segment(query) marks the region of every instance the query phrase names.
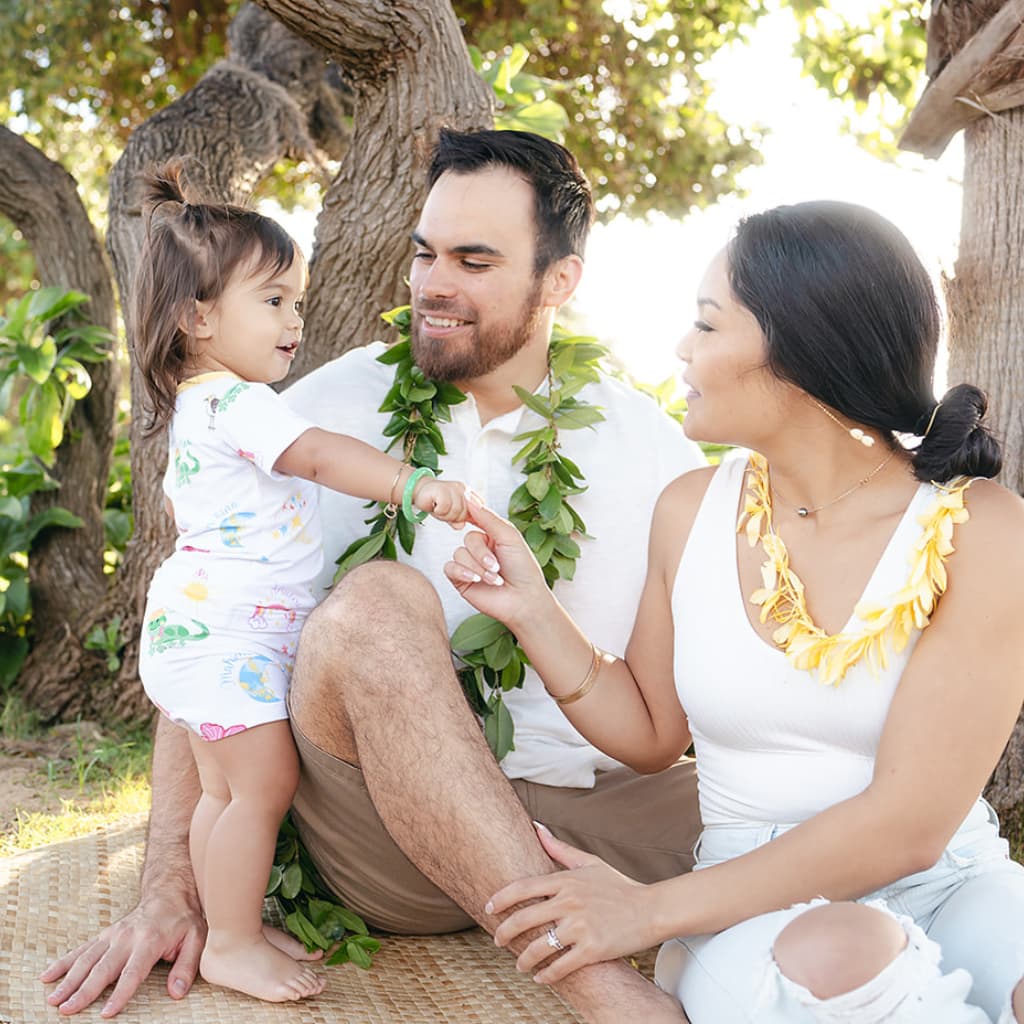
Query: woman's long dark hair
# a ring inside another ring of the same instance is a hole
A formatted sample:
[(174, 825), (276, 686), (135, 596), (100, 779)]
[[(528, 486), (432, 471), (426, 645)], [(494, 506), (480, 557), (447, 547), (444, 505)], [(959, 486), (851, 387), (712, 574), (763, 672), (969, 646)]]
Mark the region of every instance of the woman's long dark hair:
[(755, 316), (767, 340), (768, 369), (856, 423), (872, 426), (889, 441), (894, 433), (925, 436), (912, 452), (914, 473), (919, 480), (945, 482), (961, 475), (994, 477), (1002, 466), (999, 444), (981, 422), (987, 406), (985, 395), (973, 385), (961, 384), (948, 390), (937, 409), (931, 386), (940, 329), (940, 316), (931, 280), (907, 239), (890, 222), (864, 207), (840, 202), (818, 201), (780, 207), (747, 218), (740, 224), (728, 250), (730, 282), (734, 295)]
[(152, 411), (147, 429), (150, 434), (165, 427), (174, 413), (177, 384), (188, 376), (195, 352), (196, 301), (217, 301), (236, 270), (252, 262), (252, 271), (270, 276), (290, 267), (298, 252), (295, 243), (279, 224), (255, 211), (237, 205), (202, 202), (192, 194), (181, 160), (173, 160), (145, 174), (143, 206), (145, 239), (133, 286), (133, 348)]

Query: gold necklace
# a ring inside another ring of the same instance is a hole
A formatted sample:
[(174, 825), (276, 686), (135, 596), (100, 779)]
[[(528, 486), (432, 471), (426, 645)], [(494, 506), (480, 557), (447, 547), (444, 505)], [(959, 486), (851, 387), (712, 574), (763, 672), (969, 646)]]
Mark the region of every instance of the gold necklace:
[(946, 485), (936, 485), (936, 500), (919, 520), (924, 530), (911, 551), (909, 581), (885, 603), (860, 601), (853, 612), (864, 628), (830, 635), (814, 623), (807, 609), (803, 583), (789, 565), (788, 549), (773, 528), (771, 495), (767, 461), (757, 453), (751, 453), (748, 468), (748, 489), (736, 532), (745, 534), (751, 547), (760, 543), (766, 558), (760, 569), (765, 586), (754, 591), (749, 600), (760, 607), (760, 622), (765, 623), (770, 616), (779, 625), (772, 638), (796, 669), (816, 670), (823, 685), (839, 685), (850, 667), (864, 658), (875, 675), (886, 668), (889, 649), (896, 653), (904, 649), (914, 631), (924, 629), (948, 581), (944, 561), (953, 551), (953, 527), (969, 519), (963, 497), (972, 480), (963, 477)]
[(864, 477), (836, 497), (821, 505), (811, 508), (803, 506), (793, 506), (791, 501), (785, 498), (775, 483), (770, 484), (771, 488), (785, 503), (793, 508), (797, 516), (801, 518), (806, 518), (844, 499), (867, 484), (889, 464), (897, 453), (894, 448), (887, 457)]

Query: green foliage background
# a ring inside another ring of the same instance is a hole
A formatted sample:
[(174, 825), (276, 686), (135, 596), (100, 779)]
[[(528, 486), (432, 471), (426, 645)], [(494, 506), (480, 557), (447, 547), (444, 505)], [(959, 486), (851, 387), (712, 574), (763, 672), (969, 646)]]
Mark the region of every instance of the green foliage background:
[[(705, 78), (708, 61), (725, 45), (746, 38), (760, 17), (777, 6), (791, 8), (802, 30), (797, 49), (807, 71), (825, 90), (849, 100), (851, 115), (871, 109), (882, 120), (862, 136), (867, 145), (891, 155), (895, 126), (918, 87), (924, 63), (924, 3), (919, 0), (875, 0), (854, 18), (849, 4), (723, 0), (616, 0), (452, 0), (467, 42), (477, 49), (478, 66), (485, 71), (512, 53), (518, 88), (508, 95), (513, 108), (530, 91), (555, 102), (567, 111), (562, 134), (590, 177), (603, 215), (643, 216), (655, 210), (677, 217), (735, 190), (738, 172), (757, 160), (762, 128), (724, 123), (709, 106), (713, 88)], [(132, 130), (190, 88), (226, 50), (226, 29), (242, 0), (128, 0), (121, 4), (89, 0), (0, 0), (0, 33), (7, 56), (0, 64), (0, 120), (73, 173), (97, 229), (105, 228), (106, 178)], [(31, 286), (35, 263), (10, 223), (0, 218), (0, 303)], [(284, 166), (261, 190), (286, 206), (314, 202), (302, 184), (318, 194), (304, 167)]]

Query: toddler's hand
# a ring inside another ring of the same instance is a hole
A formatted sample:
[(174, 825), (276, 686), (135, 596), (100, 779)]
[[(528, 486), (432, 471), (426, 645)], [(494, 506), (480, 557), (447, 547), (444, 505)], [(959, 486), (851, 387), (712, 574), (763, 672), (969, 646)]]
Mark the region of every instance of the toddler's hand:
[(421, 481), (416, 488), (413, 497), (413, 503), (417, 509), (428, 512), (435, 517), (448, 523), (457, 529), (465, 523), (468, 517), (467, 508), (467, 489), (464, 483), (453, 481), (445, 481), (427, 478)]

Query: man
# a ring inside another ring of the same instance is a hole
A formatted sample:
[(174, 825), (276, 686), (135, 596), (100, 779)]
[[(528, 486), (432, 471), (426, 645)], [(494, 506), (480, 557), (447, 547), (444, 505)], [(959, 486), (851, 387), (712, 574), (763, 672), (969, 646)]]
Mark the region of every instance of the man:
[[(448, 633), (472, 611), (441, 574), (457, 543), (446, 525), (430, 521), (417, 530), (411, 567), (381, 561), (355, 569), (313, 612), (302, 634), (289, 702), (303, 772), (294, 810), (304, 841), (328, 884), (344, 902), (381, 929), (402, 933), (442, 932), (479, 923), (493, 932), (500, 920), (484, 910), (490, 896), (510, 880), (555, 869), (537, 841), (531, 818), (644, 882), (687, 871), (698, 828), (693, 765), (685, 761), (655, 776), (640, 777), (589, 746), (564, 719), (534, 673), (505, 698), (515, 723), (515, 748), (498, 767), (461, 692), (450, 658)], [(528, 132), (444, 133), (429, 172), (430, 192), (413, 238), (416, 248), (411, 271), (413, 354), (426, 377), (452, 381), (469, 395), (443, 429), (447, 452), (439, 464), (449, 478), (465, 480), (493, 507), (503, 511), (523, 475), (511, 462), (519, 434), (544, 422), (518, 398), (513, 386), (540, 393), (548, 387), (548, 348), (556, 310), (570, 299), (581, 277), (583, 249), (593, 216), (589, 186), (568, 151)], [(606, 419), (593, 430), (561, 431), (561, 448), (581, 469), (588, 489), (572, 501), (587, 526), (574, 581), (557, 583), (557, 594), (600, 648), (623, 652), (645, 576), (647, 534), (656, 497), (670, 479), (702, 462), (700, 455), (650, 400), (616, 381), (603, 379), (578, 396), (602, 408)], [(167, 986), (179, 999), (191, 984), (202, 945), (201, 924), (183, 840), (196, 792), (181, 731), (161, 720), (154, 755), (154, 806), (141, 903), (128, 917), (48, 968), (43, 980), (64, 979), (49, 999), (67, 1013), (77, 1012), (120, 976), (103, 1013), (116, 1014), (158, 957), (175, 960)], [(393, 379), (393, 369), (376, 361), (382, 345), (352, 351), (309, 375), (286, 392), (297, 408), (321, 425), (385, 446), (380, 404)], [(557, 990), (591, 1022), (680, 1020), (680, 1009), (623, 963), (585, 967), (558, 984)], [(366, 531), (363, 503), (326, 491), (322, 496), (326, 554), (331, 559)]]

